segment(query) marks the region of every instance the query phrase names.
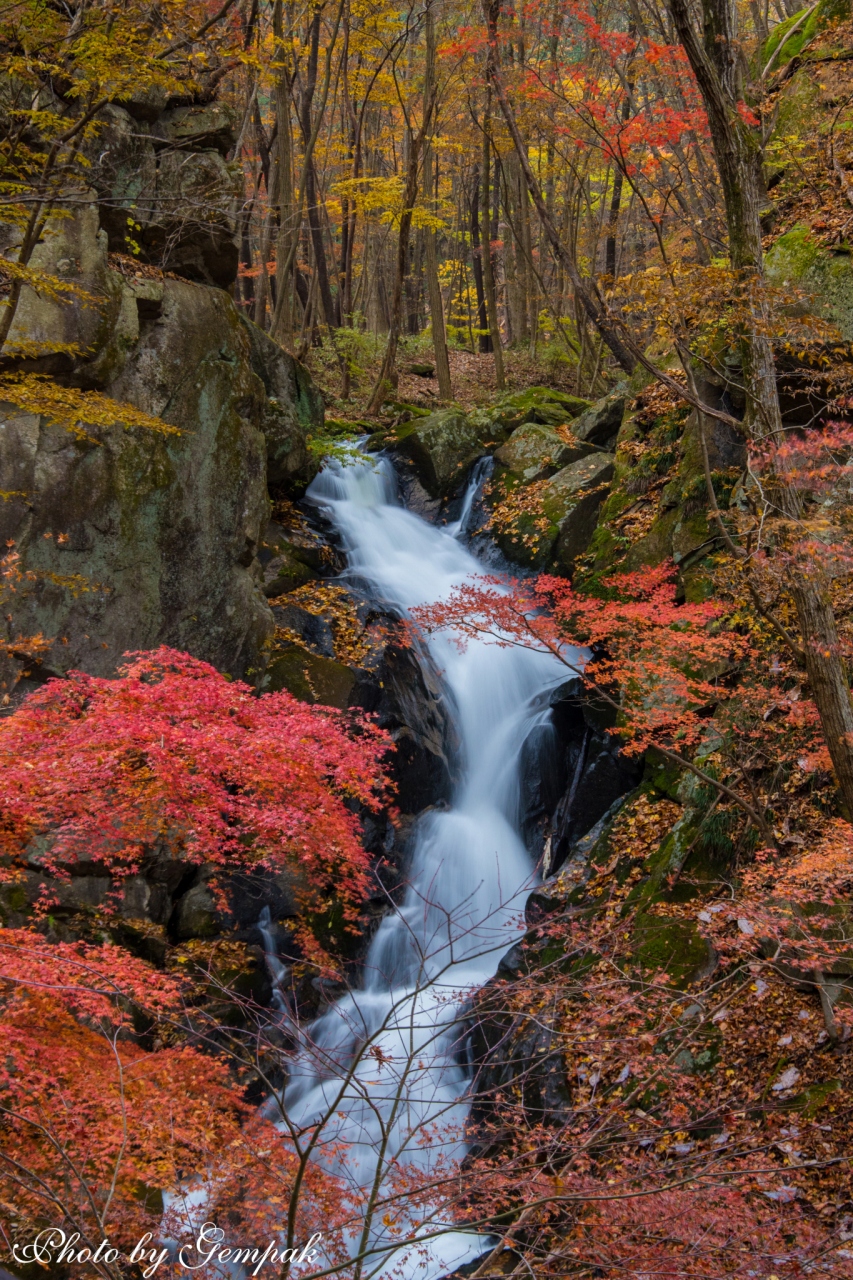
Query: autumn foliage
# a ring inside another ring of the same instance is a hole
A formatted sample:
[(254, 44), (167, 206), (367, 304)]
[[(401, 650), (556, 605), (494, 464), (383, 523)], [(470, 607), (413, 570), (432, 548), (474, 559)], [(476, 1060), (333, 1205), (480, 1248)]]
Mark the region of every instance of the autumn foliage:
[(180, 985), (117, 947), (53, 943), (28, 930), (0, 930), (0, 1034), (4, 1048), (0, 1070), (0, 1219), (6, 1242), (30, 1240), (37, 1224), (66, 1225), (97, 1245), (108, 1230), (117, 1230), (116, 1244), (158, 1226), (161, 1188), (176, 1187), (182, 1171), (204, 1163), (207, 1153), (236, 1138), (245, 1109), (223, 1063), (184, 1045), (147, 1051), (136, 1042), (135, 1029), (180, 1011)]
[(457, 588), (448, 600), (415, 611), (416, 622), (428, 631), (452, 627), (461, 640), (484, 635), (500, 645), (518, 645), (554, 653), (619, 715), (617, 730), (630, 751), (640, 753), (652, 745), (686, 749), (696, 745), (706, 729), (706, 709), (729, 696), (719, 674), (746, 651), (743, 638), (712, 625), (723, 613), (719, 603), (678, 604), (673, 568), (666, 564), (636, 572), (615, 574), (602, 581), (602, 594), (590, 595), (574, 589), (569, 580), (543, 575), (533, 582), (506, 584), (495, 578), (479, 578)]
[[(386, 782), (381, 760), (389, 744), (386, 735), (365, 719), (301, 703), (285, 691), (258, 697), (251, 688), (184, 654), (163, 648), (151, 653), (133, 655), (114, 680), (74, 673), (65, 681), (50, 681), (0, 724), (0, 765), (4, 778), (0, 833), (5, 879), (16, 879), (33, 858), (43, 873), (62, 879), (82, 863), (102, 865), (119, 883), (138, 872), (147, 858), (163, 847), (192, 865), (207, 863), (219, 872), (261, 870), (287, 874), (305, 916), (327, 911), (333, 898), (351, 928), (367, 890), (367, 857), (361, 845), (357, 806), (378, 809)], [(310, 946), (308, 930), (302, 929), (302, 942)]]

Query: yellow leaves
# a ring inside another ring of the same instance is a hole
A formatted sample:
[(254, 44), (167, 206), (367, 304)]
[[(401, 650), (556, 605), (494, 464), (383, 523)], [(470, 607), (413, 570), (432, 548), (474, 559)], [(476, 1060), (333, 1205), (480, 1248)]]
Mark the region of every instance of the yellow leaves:
[(96, 304), (103, 300), (97, 295), (90, 293), (74, 282), (66, 280), (36, 268), (25, 266), (3, 257), (0, 261), (0, 282), (16, 281), (28, 286), (42, 297), (50, 301), (67, 301), (75, 299), (86, 304)]
[(61, 354), (75, 357), (84, 354), (77, 343), (65, 343), (43, 342), (26, 339), (18, 341), (7, 342), (3, 349), (3, 356), (15, 359), (35, 359), (48, 354), (52, 355)]
[(399, 215), (401, 208), (404, 185), (402, 177), (367, 177), (338, 181), (332, 188), (333, 193), (347, 198), (354, 203), (361, 214), (367, 214), (381, 212), (387, 216), (390, 212)]
[(42, 375), (9, 373), (0, 375), (0, 398), (27, 412), (40, 415), (71, 433), (78, 439), (94, 442), (85, 427), (109, 428), (119, 425), (127, 428), (139, 427), (164, 435), (181, 435), (180, 429), (128, 404), (114, 400), (97, 392), (65, 387)]

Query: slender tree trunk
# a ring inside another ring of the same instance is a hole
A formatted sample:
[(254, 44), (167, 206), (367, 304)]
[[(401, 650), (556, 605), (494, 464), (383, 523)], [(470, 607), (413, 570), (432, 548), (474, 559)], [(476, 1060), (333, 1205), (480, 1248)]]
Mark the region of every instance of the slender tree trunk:
[[(338, 327), (339, 321), (331, 291), (327, 259), (317, 201), (317, 189), (316, 170), (312, 156), (307, 169), (306, 178), (306, 211), (311, 238), (321, 304), (326, 324), (331, 331)], [(321, 17), (321, 9), (315, 9), (312, 19), (309, 37), (309, 54), (306, 75), (306, 83), (302, 98), (302, 131), (306, 144), (312, 133), (311, 107), (318, 77), (319, 44)]]
[[(435, 229), (428, 226), (424, 231), (425, 270), (430, 314), (430, 320), (440, 399), (450, 400), (453, 393), (447, 346), (442, 297), (438, 272), (437, 246)], [(435, 90), (436, 43), (433, 13), (431, 3), (426, 9), (426, 67), (424, 91), (425, 112)], [(423, 184), (425, 204), (428, 211), (435, 212), (433, 187), (435, 179), (431, 130), (424, 147)]]
[(275, 97), (277, 132), (276, 143), (276, 198), (278, 209), (278, 231), (276, 249), (276, 291), (277, 301), (271, 327), (272, 336), (289, 344), (292, 337), (290, 329), (292, 312), (291, 299), (292, 259), (290, 252), (291, 239), (299, 231), (294, 225), (293, 198), (293, 145), (291, 123), (291, 84), (287, 67), (282, 18), (282, 0), (277, 0), (273, 12), (273, 26), (276, 43), (276, 60), (280, 64), (275, 86)]
[(484, 220), (485, 234), (482, 255), (483, 279), (488, 321), (494, 360), (496, 385), (499, 390), (506, 386), (502, 346), (498, 316), (494, 272), (494, 264), (491, 246), (491, 230), (489, 214), (491, 179), (490, 92), (487, 85), (483, 121), (483, 135), (481, 168), (482, 172), (482, 203), (485, 215)]
[[(492, 351), (491, 335), (488, 331), (488, 321), (483, 278), (482, 240), (480, 230), (480, 167), (478, 163), (474, 169), (472, 191), (470, 203), (470, 223), (472, 254), (472, 265), (477, 303), (478, 346), (480, 353), (486, 354)], [(488, 208), (486, 209), (486, 219), (488, 224)], [(488, 225), (486, 229), (486, 238), (488, 241)]]
[(497, 58), (497, 25), (501, 0), (482, 0), (488, 26), (489, 44), (487, 75), (494, 88), (503, 115), (512, 138), (528, 189), (554, 253), (562, 262), (577, 297), (587, 315), (602, 337), (620, 366), (627, 372), (632, 372), (636, 364), (636, 358), (623, 340), (610, 317), (593, 281), (583, 279), (573, 256), (561, 239), (554, 223), (548, 213), (541, 190), (529, 163), (526, 147), (519, 131), (515, 116), (499, 73)]
[(397, 386), (396, 358), (402, 314), (403, 286), (413, 212), (417, 196), (420, 157), (425, 137), (430, 126), (434, 100), (434, 95), (424, 107), (424, 122), (419, 132), (410, 136), (405, 184), (399, 231), (393, 289), (390, 311), (388, 339), (381, 367), (366, 411), (373, 414), (378, 413), (389, 391)]

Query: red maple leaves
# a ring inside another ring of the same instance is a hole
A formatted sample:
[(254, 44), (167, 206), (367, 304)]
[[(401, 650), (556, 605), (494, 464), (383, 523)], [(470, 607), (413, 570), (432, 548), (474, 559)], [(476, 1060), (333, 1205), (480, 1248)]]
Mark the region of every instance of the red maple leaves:
[(50, 876), (64, 878), (81, 862), (102, 864), (117, 880), (136, 873), (159, 846), (191, 864), (207, 863), (218, 869), (287, 872), (298, 903), (305, 915), (325, 910), (332, 897), (341, 907), (346, 924), (352, 925), (367, 889), (367, 856), (361, 845), (357, 806), (377, 810), (388, 783), (381, 762), (389, 738), (367, 719), (301, 703), (284, 691), (259, 697), (246, 684), (230, 680), (205, 663), (165, 648), (132, 656), (115, 680), (72, 672), (66, 681), (50, 681), (0, 725), (0, 766), (5, 781), (0, 812), (0, 848), (6, 880), (18, 876), (28, 860)]

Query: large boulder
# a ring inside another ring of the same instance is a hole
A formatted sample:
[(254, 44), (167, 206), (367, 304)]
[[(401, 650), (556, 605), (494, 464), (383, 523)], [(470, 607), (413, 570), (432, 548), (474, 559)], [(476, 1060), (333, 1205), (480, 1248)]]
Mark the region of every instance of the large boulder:
[[(257, 553), (269, 517), (264, 429), (273, 416), (288, 420), (293, 455), (303, 460), (292, 476), (302, 484), (309, 463), (299, 406), (288, 401), (289, 388), (301, 380), (310, 411), (311, 396), (292, 360), (242, 322), (230, 297), (221, 290), (166, 277), (150, 268), (114, 271), (93, 205), (55, 223), (39, 248), (38, 267), (62, 275), (99, 297), (97, 304), (51, 302), (25, 291), (12, 331), (12, 342), (62, 340), (78, 320), (87, 350), (82, 358), (65, 357), (64, 376), (72, 385), (91, 387), (179, 428), (179, 435), (123, 426), (118, 406), (114, 426), (90, 429), (89, 438), (76, 437), (39, 416), (5, 405), (0, 414), (0, 490), (12, 495), (0, 505), (0, 536), (17, 551), (26, 578), (15, 595), (14, 631), (25, 636), (41, 633), (54, 641), (42, 667), (32, 669), (33, 678), (77, 668), (96, 674), (112, 674), (126, 651), (168, 645), (187, 651), (238, 677), (250, 676), (261, 667), (274, 623), (262, 589)], [(274, 406), (253, 366), (261, 349), (269, 382), (280, 394)]]
[(802, 313), (811, 312), (836, 326), (845, 341), (853, 341), (853, 273), (851, 269), (849, 252), (834, 253), (820, 245), (810, 234), (807, 226), (796, 226), (776, 240), (766, 257), (766, 271), (771, 282), (781, 288), (794, 288), (802, 291), (809, 299), (802, 304)]
[(284, 351), (259, 327), (241, 316), (249, 340), (251, 367), (263, 384), (266, 395), (260, 424), (266, 440), (268, 484), (272, 493), (302, 491), (315, 476), (319, 468), (319, 461), (308, 449), (309, 436), (321, 433), (324, 422), (324, 400), (306, 369), (295, 357)]
[(570, 573), (577, 559), (586, 549), (595, 530), (598, 512), (607, 494), (608, 485), (613, 475), (613, 454), (595, 451), (570, 463), (550, 478), (529, 486), (529, 501), (525, 501), (524, 489), (519, 497), (516, 491), (510, 492), (508, 506), (509, 518), (502, 517), (500, 510), (492, 520), (497, 544), (508, 558), (526, 567), (542, 569), (550, 566), (562, 573)]
[(506, 444), (502, 445), (495, 454), (498, 475), (505, 474), (514, 482), (525, 484), (553, 474), (570, 463), (582, 459), (594, 451), (592, 446), (562, 435), (552, 428), (536, 424), (525, 424), (517, 429)]
[(280, 596), (274, 601), (275, 637), (263, 685), (264, 689), (286, 689), (302, 701), (362, 710), (375, 716), (378, 724), (389, 732), (396, 746), (388, 766), (396, 786), (395, 803), (403, 814), (416, 814), (429, 805), (450, 800), (457, 775), (458, 743), (439, 674), (427, 652), (417, 652), (397, 634), (398, 619), (355, 588), (335, 583), (315, 583)]
[(607, 489), (615, 471), (613, 454), (597, 453), (573, 463), (561, 471), (546, 485), (542, 498), (543, 510), (557, 530), (553, 556), (557, 568), (566, 573), (571, 572), (577, 559), (586, 549), (595, 529), (598, 512), (607, 494)]
[(492, 423), (478, 421), (476, 417), (450, 408), (414, 420), (396, 429), (397, 447), (402, 454), (413, 462), (419, 478), (431, 497), (447, 497), (464, 479), (470, 465), (485, 453), (495, 437), (495, 428)]
[(538, 423), (543, 425), (558, 426), (573, 420), (590, 407), (590, 401), (549, 387), (535, 386), (501, 397), (492, 413), (493, 421), (510, 431), (526, 423)]
[(91, 181), (96, 191), (101, 223), (108, 235), (110, 250), (123, 253), (138, 252), (144, 259), (190, 279), (226, 288), (236, 280), (239, 258), (236, 230), (236, 212), (242, 187), (239, 168), (225, 158), (235, 144), (239, 121), (230, 105), (217, 102), (171, 107), (156, 102), (140, 116), (132, 104), (104, 106), (96, 118), (96, 134), (87, 144)]
[(572, 432), (577, 439), (603, 448), (613, 449), (628, 400), (627, 392), (617, 391), (599, 400), (572, 422)]

